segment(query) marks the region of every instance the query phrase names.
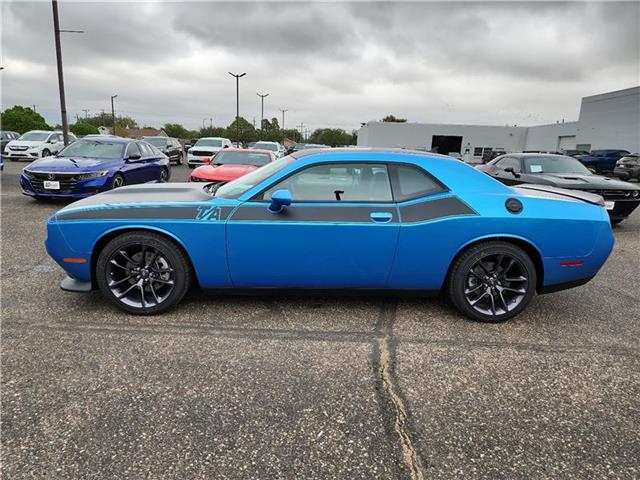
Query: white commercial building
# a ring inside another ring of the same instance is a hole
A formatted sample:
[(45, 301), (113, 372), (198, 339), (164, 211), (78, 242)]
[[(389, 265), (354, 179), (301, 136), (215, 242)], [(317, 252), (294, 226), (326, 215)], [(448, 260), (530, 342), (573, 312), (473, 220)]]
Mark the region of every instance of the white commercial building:
[(509, 152), (533, 150), (556, 151), (574, 149), (584, 150), (603, 149), (624, 149), (634, 152), (640, 151), (640, 86), (627, 89), (583, 98), (578, 121), (526, 127), (514, 126), (463, 125), (414, 123), (370, 122), (362, 126), (358, 132), (358, 146), (379, 147), (396, 147), (448, 153), (458, 152), (468, 161), (480, 161), (486, 151), (504, 151)]

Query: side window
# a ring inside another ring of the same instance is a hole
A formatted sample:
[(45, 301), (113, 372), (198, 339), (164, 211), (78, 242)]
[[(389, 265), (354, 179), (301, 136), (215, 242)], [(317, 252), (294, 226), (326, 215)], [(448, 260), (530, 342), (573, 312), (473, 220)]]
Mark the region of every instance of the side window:
[(293, 174), (267, 190), (263, 195), (263, 200), (270, 200), (273, 192), (282, 189), (290, 190), (294, 202), (392, 202), (392, 196), (387, 165), (381, 164), (340, 164), (327, 164), (310, 167)]
[(127, 150), (126, 156), (129, 157), (132, 155), (142, 155), (137, 143), (135, 142), (131, 142), (128, 147)]
[(394, 184), (394, 194), (395, 200), (399, 202), (440, 193), (447, 191), (446, 187), (422, 170), (413, 166), (403, 165), (392, 165), (395, 179)]
[(153, 156), (154, 154), (153, 150), (144, 142), (139, 142), (138, 146), (139, 145), (141, 153), (143, 157)]
[(507, 168), (512, 168), (517, 173), (521, 173), (521, 169), (520, 160), (514, 157), (505, 157), (495, 164), (502, 170), (504, 170)]

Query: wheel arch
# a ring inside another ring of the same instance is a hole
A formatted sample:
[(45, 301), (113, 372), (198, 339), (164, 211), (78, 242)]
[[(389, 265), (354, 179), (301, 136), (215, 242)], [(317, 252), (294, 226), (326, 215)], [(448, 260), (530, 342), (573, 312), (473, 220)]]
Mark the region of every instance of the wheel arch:
[(92, 248), (91, 259), (91, 278), (92, 288), (97, 288), (96, 275), (96, 266), (98, 257), (108, 242), (120, 235), (127, 233), (137, 232), (146, 233), (154, 233), (164, 237), (175, 244), (184, 254), (188, 262), (192, 275), (195, 284), (199, 286), (199, 281), (191, 257), (182, 241), (175, 235), (163, 229), (146, 225), (126, 225), (128, 226), (116, 227), (106, 231), (97, 239)]
[(525, 238), (513, 235), (505, 234), (493, 234), (471, 240), (463, 245), (459, 249), (453, 257), (449, 265), (443, 286), (447, 286), (453, 267), (457, 260), (463, 253), (477, 244), (493, 241), (500, 241), (510, 243), (522, 249), (531, 259), (534, 265), (536, 272), (536, 290), (539, 294), (542, 290), (544, 285), (544, 267), (541, 253), (534, 243)]

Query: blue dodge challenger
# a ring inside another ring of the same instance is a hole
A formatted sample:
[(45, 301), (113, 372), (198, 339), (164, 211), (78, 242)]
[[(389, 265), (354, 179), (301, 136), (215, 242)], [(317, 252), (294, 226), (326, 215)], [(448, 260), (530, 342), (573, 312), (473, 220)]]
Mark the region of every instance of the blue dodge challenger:
[(276, 289), (413, 291), (420, 294), (444, 292), (462, 313), (475, 320), (490, 322), (506, 320), (521, 312), (536, 293), (551, 292), (584, 284), (603, 266), (615, 242), (601, 196), (537, 185), (510, 187), (461, 162), (435, 154), (385, 149), (336, 149), (332, 150), (302, 150), (225, 184), (175, 184), (128, 186), (78, 201), (55, 213), (48, 221), (47, 251), (67, 273), (61, 288), (73, 291), (100, 290), (107, 299), (125, 311), (138, 314), (157, 314), (177, 305), (192, 285), (216, 289)]

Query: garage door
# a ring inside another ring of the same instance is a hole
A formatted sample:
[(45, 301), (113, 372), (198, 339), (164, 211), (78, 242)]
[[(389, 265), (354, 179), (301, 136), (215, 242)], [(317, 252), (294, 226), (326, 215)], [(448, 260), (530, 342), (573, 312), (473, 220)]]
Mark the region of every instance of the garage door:
[(571, 149), (575, 149), (576, 145), (576, 136), (574, 135), (572, 136), (559, 136), (558, 139), (558, 146), (557, 150), (562, 151)]

